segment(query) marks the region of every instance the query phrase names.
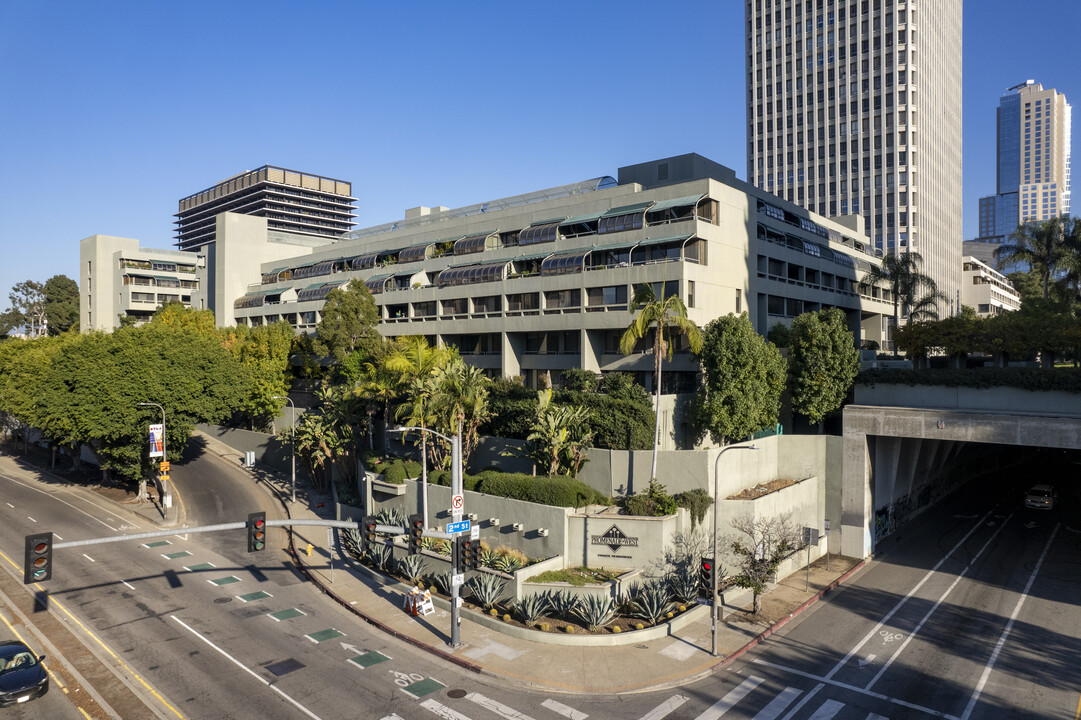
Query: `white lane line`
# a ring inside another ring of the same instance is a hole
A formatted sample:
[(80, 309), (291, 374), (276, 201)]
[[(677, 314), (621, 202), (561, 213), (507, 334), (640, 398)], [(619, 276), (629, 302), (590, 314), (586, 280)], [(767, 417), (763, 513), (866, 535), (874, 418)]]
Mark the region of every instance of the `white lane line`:
[(997, 658), (1008, 637), (1032, 586), (1036, 577), (1061, 525), (1059, 522), (1055, 527), (1037, 562), (1015, 607), (985, 667), (978, 683), (964, 711), (961, 716), (961, 720), (967, 720), (984, 689)]
[(640, 720), (661, 720), (687, 702), (688, 697), (676, 694), (671, 697), (652, 710), (651, 712), (641, 718)]
[(783, 720), (789, 720), (821, 690), (826, 685), (823, 683), (818, 683), (798, 704), (786, 715)]
[(744, 681), (696, 718), (696, 720), (717, 720), (765, 680), (755, 676), (749, 676)]
[(826, 700), (815, 712), (808, 720), (829, 720), (835, 716), (839, 711), (845, 707), (845, 704), (834, 700)]
[(57, 534), (55, 533), (54, 532), (54, 536), (57, 540), (62, 541), (63, 541), (63, 538)]
[(754, 716), (753, 720), (773, 720), (779, 716), (802, 692), (799, 688), (788, 687), (778, 695), (764, 708), (759, 713)]
[(571, 720), (586, 720), (588, 714), (584, 713), (551, 699), (547, 699), (540, 705)]
[(27, 516), (29, 520), (30, 520), (35, 523), (39, 522), (31, 516)]
[(790, 717), (798, 710), (822, 687), (827, 684), (914, 710), (936, 717), (945, 718), (949, 720), (959, 720), (959, 718), (940, 711), (895, 698), (873, 691), (866, 690), (857, 686), (816, 675), (790, 667), (755, 658), (752, 663), (762, 665), (787, 672), (821, 683), (813, 690), (787, 715), (786, 719)]
[(95, 560), (88, 555), (84, 553), (83, 552), (83, 556), (86, 558), (91, 562), (96, 562)]
[(6, 503), (10, 508), (14, 509), (15, 507), (14, 505), (10, 503)]
[[(990, 510), (984, 517), (977, 521), (970, 531), (963, 536), (960, 541), (943, 556), (908, 593), (897, 602), (893, 607), (846, 656), (841, 659), (825, 677), (826, 681), (830, 679), (851, 660), (851, 659), (871, 638), (875, 637), (888, 620), (931, 578), (953, 553), (957, 551), (968, 539), (977, 530), (982, 527), (987, 518), (991, 515)], [(1009, 516), (1004, 523), (1009, 521)]]
[(507, 720), (534, 720), (529, 716), (518, 712), (507, 706), (506, 706), (479, 693), (471, 692), (465, 697), (469, 700), (499, 715)]
[(884, 664), (878, 672), (864, 688), (869, 689), (875, 684), (918, 633), (926, 622), (958, 584), (967, 573), (986, 548), (991, 544), (1007, 523), (1002, 522), (984, 545), (980, 548), (937, 601), (931, 607), (917, 625), (908, 635), (895, 652)]
[[(110, 526), (99, 518), (91, 514), (67, 501), (62, 499), (53, 493), (47, 492), (32, 486), (4, 476), (5, 480), (19, 486), (46, 496), (71, 508), (74, 510), (107, 527), (114, 532), (118, 532), (117, 528)], [(103, 510), (105, 509), (89, 501), (83, 500), (83, 502)], [(138, 527), (136, 524), (132, 527)]]
[(887, 717), (873, 713), (870, 713), (865, 720), (890, 720)]
[(169, 617), (230, 661), (289, 702), (306, 715), (314, 720), (323, 720), (316, 715), (280, 689), (259, 675), (195, 630), (174, 615), (170, 615)]
[(444, 720), (471, 720), (470, 718), (432, 699), (428, 699), (420, 703), (420, 706), (428, 710)]
[(132, 590), (133, 590), (137, 589), (132, 585), (126, 581), (122, 581), (122, 583)]

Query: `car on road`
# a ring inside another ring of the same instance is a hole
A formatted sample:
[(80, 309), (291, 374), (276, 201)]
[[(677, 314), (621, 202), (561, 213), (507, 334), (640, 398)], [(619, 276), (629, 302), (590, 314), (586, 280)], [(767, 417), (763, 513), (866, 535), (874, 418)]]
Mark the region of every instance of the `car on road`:
[(39, 657), (23, 642), (16, 640), (0, 641), (0, 707), (6, 707), (26, 702), (44, 695), (49, 690), (49, 677), (43, 664), (44, 656)]
[(1025, 505), (1027, 508), (1040, 509), (1052, 509), (1057, 495), (1054, 486), (1047, 484), (1037, 484), (1027, 491), (1025, 499)]

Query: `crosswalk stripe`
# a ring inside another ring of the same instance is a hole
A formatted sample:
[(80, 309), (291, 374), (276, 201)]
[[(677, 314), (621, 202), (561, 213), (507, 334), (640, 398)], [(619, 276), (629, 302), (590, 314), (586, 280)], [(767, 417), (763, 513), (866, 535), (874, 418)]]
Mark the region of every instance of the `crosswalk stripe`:
[(429, 699), (420, 703), (420, 706), (428, 710), (444, 720), (471, 720), (471, 719), (440, 703), (433, 699)]
[(845, 707), (844, 703), (833, 700), (826, 700), (808, 720), (828, 720), (836, 715), (841, 709)]
[(774, 720), (803, 692), (797, 688), (787, 687), (756, 715), (753, 720)]
[(518, 712), (509, 707), (487, 697), (479, 693), (471, 692), (465, 697), (469, 700), (499, 715), (507, 720), (534, 720), (529, 716)]
[(738, 686), (727, 694), (708, 709), (696, 718), (696, 720), (716, 720), (722, 716), (755, 688), (765, 680), (755, 676), (751, 676), (746, 679)]
[(870, 713), (865, 720), (890, 720), (887, 717), (873, 713)]
[(572, 720), (586, 720), (588, 714), (584, 713), (551, 699), (546, 699), (542, 704), (542, 706)]
[(641, 720), (661, 720), (684, 704), (689, 698), (678, 694), (671, 697), (655, 708), (649, 713), (641, 718)]

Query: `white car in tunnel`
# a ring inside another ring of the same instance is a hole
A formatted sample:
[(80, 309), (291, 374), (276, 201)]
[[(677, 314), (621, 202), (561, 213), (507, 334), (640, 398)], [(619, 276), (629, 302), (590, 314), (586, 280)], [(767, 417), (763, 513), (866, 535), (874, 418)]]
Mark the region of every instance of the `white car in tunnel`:
[(1037, 484), (1027, 491), (1025, 499), (1025, 505), (1027, 508), (1040, 509), (1052, 509), (1057, 495), (1053, 486), (1046, 484)]

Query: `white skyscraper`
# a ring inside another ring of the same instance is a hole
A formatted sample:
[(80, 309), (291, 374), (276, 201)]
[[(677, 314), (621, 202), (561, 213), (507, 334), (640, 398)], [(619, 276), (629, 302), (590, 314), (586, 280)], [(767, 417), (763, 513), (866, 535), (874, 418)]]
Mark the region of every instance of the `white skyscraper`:
[(959, 309), (962, 256), (962, 3), (958, 0), (747, 0), (748, 181), (825, 216), (862, 214), (866, 233), (883, 252), (918, 251), (923, 258), (923, 271), (932, 276), (951, 304), (940, 309), (945, 316)]

